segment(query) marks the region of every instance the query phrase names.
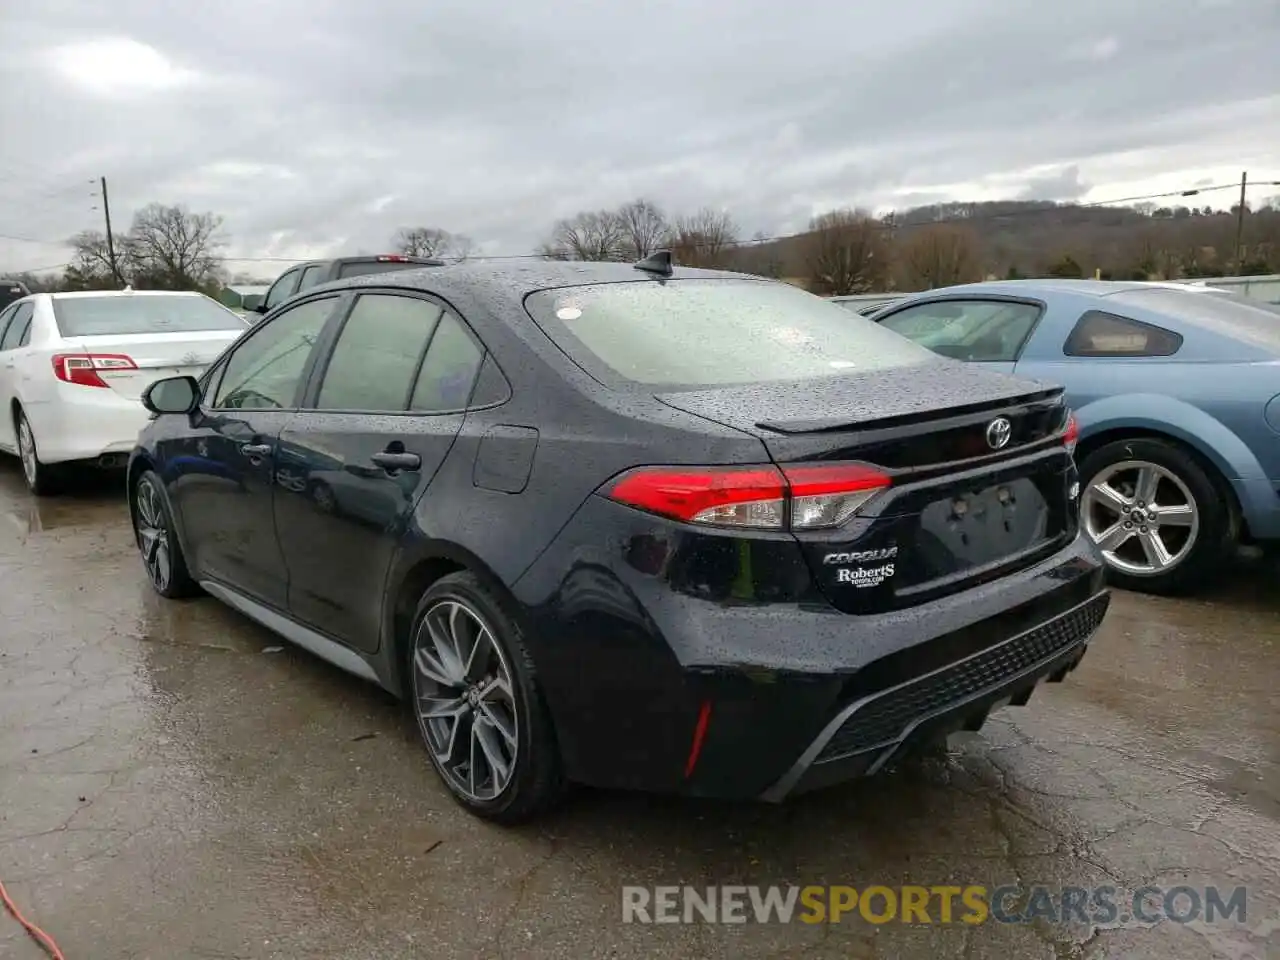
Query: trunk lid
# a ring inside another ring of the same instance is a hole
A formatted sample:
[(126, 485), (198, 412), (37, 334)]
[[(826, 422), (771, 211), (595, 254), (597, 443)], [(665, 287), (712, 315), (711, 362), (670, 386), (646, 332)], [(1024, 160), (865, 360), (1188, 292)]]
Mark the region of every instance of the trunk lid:
[(174, 333), (81, 336), (67, 341), (63, 352), (99, 355), (121, 355), (130, 357), (137, 369), (98, 369), (99, 376), (115, 393), (132, 400), (138, 400), (146, 387), (156, 380), (183, 375), (198, 377), (204, 370), (243, 331), (225, 330), (211, 330)]
[(834, 606), (849, 613), (870, 613), (915, 605), (1027, 567), (1069, 542), (1076, 532), (1072, 485), (1076, 480), (1072, 459), (1060, 436), (1067, 416), (1061, 389), (941, 359), (927, 366), (808, 381), (659, 394), (656, 399), (670, 406), (751, 433), (762, 441), (772, 459), (780, 465), (817, 461), (862, 462), (877, 466), (892, 477), (891, 487), (838, 529), (796, 533), (816, 584)]

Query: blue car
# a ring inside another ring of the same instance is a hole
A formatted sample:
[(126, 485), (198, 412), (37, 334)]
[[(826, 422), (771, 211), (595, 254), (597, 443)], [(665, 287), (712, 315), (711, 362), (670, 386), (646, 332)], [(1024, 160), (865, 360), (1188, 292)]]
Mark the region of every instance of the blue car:
[(1063, 386), (1080, 428), (1076, 457), (1081, 470), (1081, 525), (1099, 549), (1115, 585), (1150, 593), (1185, 593), (1209, 581), (1238, 543), (1280, 543), (1280, 308), (1216, 289), (1151, 283), (1072, 280), (1026, 280), (960, 285), (915, 295), (874, 314), (871, 319), (947, 357)]

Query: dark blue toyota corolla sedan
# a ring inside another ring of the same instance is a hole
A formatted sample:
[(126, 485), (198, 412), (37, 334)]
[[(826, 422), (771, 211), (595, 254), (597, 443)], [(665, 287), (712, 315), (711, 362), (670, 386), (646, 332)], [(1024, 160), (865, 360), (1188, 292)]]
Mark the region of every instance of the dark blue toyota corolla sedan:
[(148, 576), (164, 597), (210, 593), (306, 649), (407, 699), (432, 763), (450, 792), (472, 812), (504, 823), (529, 818), (553, 803), (567, 782), (768, 801), (876, 770), (961, 728), (977, 729), (996, 706), (1025, 703), (1039, 681), (1060, 681), (1079, 661), (1109, 606), (1098, 560), (1078, 531), (1073, 421), (1059, 391), (943, 358), (834, 304), (785, 284), (734, 274), (674, 268), (663, 253), (638, 264), (455, 265), (335, 281), (287, 302), (225, 351), (201, 377), (158, 380), (144, 395), (154, 419), (141, 434), (128, 471), (130, 509)]

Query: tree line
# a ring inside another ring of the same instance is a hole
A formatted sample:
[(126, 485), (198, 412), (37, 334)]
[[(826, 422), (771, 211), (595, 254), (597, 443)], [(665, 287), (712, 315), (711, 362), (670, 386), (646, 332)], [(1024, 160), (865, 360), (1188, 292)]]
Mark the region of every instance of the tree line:
[[(854, 206), (813, 216), (804, 232), (784, 238), (746, 237), (730, 212), (710, 207), (675, 215), (643, 196), (611, 209), (583, 211), (554, 223), (533, 256), (556, 260), (636, 261), (665, 248), (680, 265), (734, 270), (788, 280), (825, 295), (926, 289), (987, 278), (1100, 276), (1115, 279), (1173, 279), (1240, 274), (1280, 273), (1280, 204), (1275, 200), (1259, 209), (1216, 211), (1208, 207), (1137, 205), (1091, 207), (1042, 201), (1006, 201), (921, 207), (880, 217)], [(268, 283), (278, 271), (262, 278), (226, 271), (224, 221), (212, 212), (192, 212), (183, 206), (149, 203), (134, 214), (128, 230), (108, 239), (102, 231), (86, 230), (69, 239), (73, 258), (59, 277), (23, 277), (33, 289), (102, 289), (130, 284), (138, 289), (198, 289), (214, 294), (229, 282)], [(387, 251), (459, 262), (475, 256), (476, 244), (469, 236), (430, 225), (396, 230)]]
[(689, 216), (668, 217), (653, 201), (638, 199), (611, 210), (585, 211), (556, 223), (538, 252), (551, 259), (628, 261), (642, 258), (657, 249), (670, 249), (678, 264), (729, 269), (790, 280), (824, 295), (920, 290), (985, 279), (1043, 277), (1153, 280), (1280, 273), (1280, 198), (1256, 209), (1217, 211), (1209, 207), (1097, 206), (1036, 201), (943, 204), (877, 216), (853, 206), (813, 216), (803, 233), (781, 238), (743, 237), (730, 214), (707, 208)]

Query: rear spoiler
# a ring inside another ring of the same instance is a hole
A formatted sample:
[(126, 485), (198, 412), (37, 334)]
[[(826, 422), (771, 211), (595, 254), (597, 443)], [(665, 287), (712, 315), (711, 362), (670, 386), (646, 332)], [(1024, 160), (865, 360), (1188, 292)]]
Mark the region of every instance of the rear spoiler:
[(784, 435), (795, 435), (833, 433), (855, 430), (869, 425), (878, 430), (900, 427), (937, 420), (941, 411), (948, 417), (963, 416), (969, 414), (981, 414), (1010, 406), (1060, 401), (1065, 389), (1061, 387), (1051, 387), (1045, 389), (1022, 394), (1017, 394), (997, 400), (948, 408), (944, 411), (933, 410), (887, 418), (851, 419), (846, 417), (777, 421), (759, 421), (755, 423), (756, 428)]

